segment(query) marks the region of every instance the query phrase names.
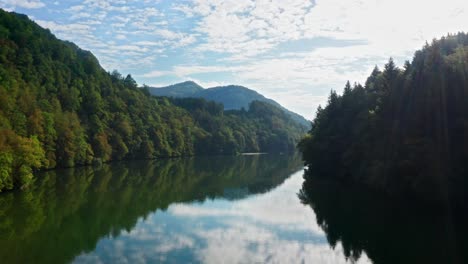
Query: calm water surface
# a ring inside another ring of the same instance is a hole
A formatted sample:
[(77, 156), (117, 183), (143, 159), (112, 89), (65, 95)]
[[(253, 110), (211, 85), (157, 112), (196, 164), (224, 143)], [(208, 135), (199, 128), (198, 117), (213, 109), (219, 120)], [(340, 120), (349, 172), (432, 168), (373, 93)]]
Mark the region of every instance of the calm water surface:
[(320, 177), (311, 177), (304, 183), (302, 161), (296, 156), (253, 155), (255, 156), (187, 158), (157, 161), (123, 162), (101, 166), (49, 171), (39, 175), (36, 184), (27, 191), (0, 194), (0, 263), (232, 263), (468, 263), (468, 218), (459, 217), (432, 207), (416, 209), (389, 201), (378, 195), (354, 186), (328, 182)]
[[(51, 171), (40, 175), (40, 179), (31, 190), (25, 192), (2, 194), (0, 198), (0, 259), (2, 263), (152, 263), (158, 262), (181, 263), (345, 263), (346, 258), (340, 245), (330, 246), (322, 228), (318, 226), (314, 212), (309, 205), (303, 205), (297, 195), (302, 185), (303, 168), (298, 157), (286, 156), (261, 155), (233, 157), (208, 157), (153, 161), (118, 163), (95, 168), (90, 167)], [(369, 262), (363, 253), (358, 262)]]

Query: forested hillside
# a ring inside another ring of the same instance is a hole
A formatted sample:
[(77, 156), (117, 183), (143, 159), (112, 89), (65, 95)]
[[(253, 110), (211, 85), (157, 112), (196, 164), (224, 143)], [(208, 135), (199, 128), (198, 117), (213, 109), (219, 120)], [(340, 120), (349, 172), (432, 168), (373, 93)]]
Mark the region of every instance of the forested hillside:
[(275, 101), (266, 97), (259, 93), (246, 87), (235, 85), (219, 86), (205, 89), (193, 81), (188, 81), (168, 86), (159, 88), (149, 87), (150, 93), (154, 95), (181, 98), (203, 98), (210, 101), (214, 101), (222, 104), (225, 110), (240, 110), (243, 108), (248, 111), (249, 105), (254, 101), (259, 101), (268, 103), (280, 108), (291, 118), (302, 125), (310, 128), (311, 122), (305, 119), (304, 117), (285, 108)]
[[(260, 151), (281, 152), (290, 151), (305, 130), (299, 125), (290, 127), (290, 121), (274, 106), (259, 104), (247, 113), (241, 111), (224, 114), (218, 105), (199, 99), (192, 101), (195, 105), (179, 102), (175, 104), (167, 98), (150, 96), (148, 89), (141, 89), (130, 75), (124, 76), (117, 72), (107, 73), (90, 52), (82, 50), (72, 43), (59, 40), (47, 30), (40, 27), (25, 16), (0, 10), (0, 191), (29, 185), (35, 170), (59, 167), (68, 167), (126, 159), (146, 159), (201, 154), (233, 154), (246, 151)], [(215, 107), (213, 111), (203, 108), (205, 104)]]
[(294, 152), (296, 149), (296, 144), (306, 132), (307, 128), (289, 117), (283, 110), (266, 102), (254, 101), (250, 104), (248, 111), (244, 110), (237, 110), (223, 111), (223, 105), (215, 102), (197, 98), (170, 98), (171, 102), (176, 105), (187, 110), (204, 133), (200, 136), (195, 143), (195, 152), (202, 154), (210, 154), (215, 153), (226, 154), (240, 152)]
[(442, 38), (424, 46), (422, 50), (416, 52), (411, 63), (407, 61), (402, 69), (396, 67), (392, 59), (387, 63), (382, 71), (376, 67), (363, 86), (359, 84), (351, 85), (347, 83), (342, 96), (332, 90), (326, 107), (318, 109), (313, 128), (300, 144), (304, 159), (309, 168), (308, 176), (316, 175), (354, 182), (364, 183), (375, 189), (398, 196), (407, 195), (445, 203), (453, 201), (464, 203), (467, 197), (468, 181), (468, 34), (460, 33)]

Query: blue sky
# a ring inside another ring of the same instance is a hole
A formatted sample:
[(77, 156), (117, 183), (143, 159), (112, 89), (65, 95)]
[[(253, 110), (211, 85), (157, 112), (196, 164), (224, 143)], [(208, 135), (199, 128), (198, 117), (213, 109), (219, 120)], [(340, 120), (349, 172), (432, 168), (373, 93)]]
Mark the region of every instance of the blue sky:
[(411, 60), (413, 53), (425, 43), (448, 33), (468, 30), (468, 0), (447, 0), (443, 1), (425, 0), (287, 0), (188, 0), (174, 1), (140, 0), (0, 0), (0, 8), (26, 14), (42, 26), (48, 28), (59, 38), (71, 41), (95, 54), (104, 68), (109, 71), (116, 69), (123, 74), (131, 73), (140, 85), (162, 86), (191, 79), (206, 87), (229, 84), (238, 84), (254, 89), (288, 108), (309, 118), (313, 118), (317, 106), (326, 102), (330, 89), (341, 91), (346, 81), (363, 82), (375, 65), (382, 67), (389, 57), (393, 57), (400, 65), (406, 60)]

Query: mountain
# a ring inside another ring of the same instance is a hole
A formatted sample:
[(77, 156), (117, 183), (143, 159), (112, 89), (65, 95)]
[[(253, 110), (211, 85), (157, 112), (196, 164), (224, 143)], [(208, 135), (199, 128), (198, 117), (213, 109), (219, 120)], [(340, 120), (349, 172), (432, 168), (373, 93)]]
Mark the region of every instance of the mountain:
[(417, 198), (430, 202), (448, 206), (456, 205), (468, 210), (468, 110), (468, 34), (459, 33), (455, 35), (449, 35), (426, 45), (414, 55), (412, 62), (406, 62), (403, 68), (398, 68), (391, 58), (381, 71), (377, 66), (368, 78), (364, 86), (358, 84), (353, 87), (348, 82), (342, 95), (331, 92), (327, 107), (318, 109), (314, 125), (308, 136), (299, 144), (305, 161), (310, 168), (309, 174), (332, 179), (364, 184), (380, 192), (389, 194), (398, 199), (412, 199)]
[(310, 127), (310, 122), (300, 115), (285, 108), (275, 101), (266, 97), (251, 89), (241, 86), (233, 85), (213, 87), (206, 89), (192, 81), (188, 81), (168, 86), (156, 88), (157, 87), (150, 87), (149, 89), (150, 93), (157, 96), (178, 97), (184, 98), (189, 97), (202, 98), (223, 104), (225, 110), (232, 110), (249, 109), (249, 104), (253, 101), (260, 101), (269, 103), (282, 109), (295, 121), (307, 127)]
[[(248, 111), (235, 110), (224, 112), (222, 105), (202, 98), (181, 98), (176, 101), (169, 98), (152, 96), (145, 88), (139, 88), (130, 74), (124, 76), (116, 71), (109, 73), (100, 66), (97, 58), (90, 52), (81, 49), (73, 43), (57, 39), (50, 31), (42, 28), (24, 15), (0, 11), (0, 191), (26, 187), (33, 181), (36, 170), (69, 167), (122, 160), (201, 155), (231, 155), (243, 152), (293, 152), (299, 139), (307, 132), (305, 127), (291, 120), (279, 107), (253, 100)], [(200, 90), (194, 83), (187, 83), (181, 91)]]
[(151, 94), (158, 96), (177, 97), (188, 97), (196, 94), (204, 90), (204, 88), (192, 81), (187, 81), (185, 82), (180, 83), (173, 85), (171, 85), (166, 87), (162, 87), (157, 89), (151, 88), (150, 89)]

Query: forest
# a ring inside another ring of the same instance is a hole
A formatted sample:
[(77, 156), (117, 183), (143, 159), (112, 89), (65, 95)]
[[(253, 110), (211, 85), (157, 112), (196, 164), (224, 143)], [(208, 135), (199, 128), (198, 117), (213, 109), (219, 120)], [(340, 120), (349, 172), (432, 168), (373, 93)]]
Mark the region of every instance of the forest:
[(331, 90), (327, 106), (318, 108), (313, 127), (299, 145), (309, 171), (304, 178), (319, 177), (360, 184), (395, 197), (409, 197), (450, 206), (466, 206), (468, 179), (468, 111), (468, 34), (458, 33), (425, 44), (423, 48), (415, 53), (412, 62), (406, 61), (402, 69), (397, 67), (391, 58), (381, 71), (377, 66), (368, 78), (364, 85), (347, 83), (341, 95)]
[(245, 152), (292, 152), (299, 140), (307, 131), (306, 127), (292, 120), (278, 107), (262, 102), (252, 102), (248, 111), (242, 110), (223, 111), (223, 105), (201, 99), (175, 99), (151, 96), (146, 86), (139, 87), (130, 74), (125, 76), (116, 71), (108, 72), (102, 68), (92, 53), (81, 49), (71, 42), (58, 40), (49, 30), (40, 27), (26, 16), (0, 10), (0, 191), (27, 187), (34, 179), (35, 171), (63, 167), (72, 167), (120, 160), (201, 155), (234, 154)]

